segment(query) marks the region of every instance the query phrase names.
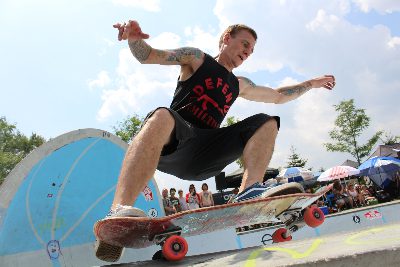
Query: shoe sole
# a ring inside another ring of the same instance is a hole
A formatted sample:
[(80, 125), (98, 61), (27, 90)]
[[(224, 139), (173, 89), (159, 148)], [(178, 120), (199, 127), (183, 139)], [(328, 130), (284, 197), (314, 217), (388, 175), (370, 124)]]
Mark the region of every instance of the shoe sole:
[[(115, 246), (99, 240), (96, 240), (95, 253), (96, 257), (101, 260), (109, 262), (115, 262), (119, 260), (122, 254), (124, 248), (119, 246)], [(130, 208), (128, 211), (124, 210), (122, 210), (115, 215), (113, 216), (116, 217), (146, 217), (146, 215), (142, 210), (135, 208)]]
[(97, 258), (104, 261), (110, 262), (114, 262), (118, 261), (122, 254), (124, 248), (123, 247), (111, 245), (102, 241), (97, 241), (98, 243), (97, 247), (95, 249), (95, 253)]
[(286, 184), (279, 185), (268, 190), (265, 193), (261, 194), (261, 198), (271, 197), (276, 196), (286, 195), (300, 193), (304, 193), (304, 189), (303, 189), (302, 185), (301, 185), (297, 183), (284, 183)]

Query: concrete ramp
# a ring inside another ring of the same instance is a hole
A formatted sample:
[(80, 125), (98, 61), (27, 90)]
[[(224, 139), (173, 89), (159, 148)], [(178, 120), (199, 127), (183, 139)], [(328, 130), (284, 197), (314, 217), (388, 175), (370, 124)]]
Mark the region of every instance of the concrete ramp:
[[(94, 129), (82, 129), (67, 133), (49, 141), (38, 148), (31, 153), (15, 167), (0, 188), (0, 266), (89, 266), (103, 264), (95, 256), (93, 250), (95, 239), (93, 232), (93, 224), (108, 213), (113, 197), (117, 180), (126, 149), (128, 145), (117, 137), (105, 131)], [(138, 199), (135, 205), (147, 212), (149, 216), (163, 216), (164, 214), (158, 188), (153, 178)]]

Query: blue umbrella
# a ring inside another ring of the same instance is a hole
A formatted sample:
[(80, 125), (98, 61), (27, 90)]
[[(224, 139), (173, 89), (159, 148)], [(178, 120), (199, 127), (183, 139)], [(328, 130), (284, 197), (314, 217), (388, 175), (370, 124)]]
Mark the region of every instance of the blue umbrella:
[(400, 160), (396, 158), (392, 157), (374, 157), (361, 164), (358, 168), (360, 171), (360, 176), (367, 176), (379, 186), (384, 189), (390, 186), (390, 184), (394, 182), (394, 174), (400, 170)]
[(304, 168), (298, 167), (289, 167), (291, 168), (282, 169), (278, 175), (278, 177), (280, 177), (284, 178), (288, 180), (288, 182), (300, 182), (308, 180), (313, 179), (313, 173), (310, 171)]

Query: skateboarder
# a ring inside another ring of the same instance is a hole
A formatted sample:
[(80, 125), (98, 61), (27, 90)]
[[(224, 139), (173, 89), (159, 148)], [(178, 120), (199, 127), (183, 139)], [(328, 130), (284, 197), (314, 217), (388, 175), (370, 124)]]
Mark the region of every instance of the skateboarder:
[[(241, 156), (244, 164), (243, 180), (236, 201), (240, 201), (243, 193), (246, 199), (258, 197), (269, 187), (261, 185), (267, 167), (271, 158), (280, 123), (279, 117), (265, 114), (257, 114), (228, 127), (220, 128), (221, 123), (237, 97), (259, 102), (282, 104), (297, 98), (311, 89), (322, 87), (331, 90), (335, 84), (335, 78), (331, 75), (322, 76), (291, 86), (282, 87), (275, 90), (264, 86), (259, 86), (246, 77), (237, 77), (231, 72), (243, 63), (253, 52), (257, 39), (257, 33), (248, 26), (239, 24), (229, 26), (220, 36), (218, 56), (213, 57), (196, 48), (186, 47), (170, 50), (161, 50), (152, 47), (144, 40), (150, 38), (148, 34), (143, 33), (137, 21), (130, 21), (123, 24), (115, 24), (114, 28), (118, 29), (118, 40), (126, 40), (134, 57), (142, 64), (180, 65), (180, 74), (170, 108), (160, 107), (148, 114), (139, 133), (133, 139), (125, 156), (109, 216), (146, 216), (144, 212), (131, 206), (153, 175), (156, 169), (186, 180), (203, 180), (216, 175), (229, 164)], [(97, 244), (96, 255), (100, 258), (112, 248)]]

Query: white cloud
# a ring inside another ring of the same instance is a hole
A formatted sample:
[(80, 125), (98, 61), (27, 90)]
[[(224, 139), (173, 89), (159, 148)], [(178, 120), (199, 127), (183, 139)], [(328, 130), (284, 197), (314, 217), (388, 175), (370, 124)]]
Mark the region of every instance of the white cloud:
[(385, 13), (392, 13), (398, 11), (400, 11), (400, 2), (397, 0), (353, 0), (355, 3), (360, 9), (362, 11), (366, 13), (370, 12), (373, 9), (382, 14)]
[(185, 34), (190, 40), (185, 44), (188, 46), (200, 48), (201, 50), (214, 56), (218, 54), (218, 48), (219, 36), (217, 35), (212, 35), (212, 33), (208, 32), (206, 32), (198, 26), (194, 26), (196, 27), (186, 27), (185, 30)]
[(321, 9), (317, 11), (317, 15), (312, 21), (307, 24), (306, 23), (306, 28), (312, 31), (318, 31), (316, 30), (321, 29), (324, 31), (331, 33), (335, 30), (337, 22), (338, 23), (339, 23), (339, 19), (337, 16), (333, 15), (327, 15), (325, 10)]
[(102, 88), (110, 84), (111, 80), (109, 76), (107, 71), (102, 71), (97, 75), (97, 79), (89, 81), (88, 84), (89, 88), (92, 90), (96, 88), (97, 87)]
[(400, 46), (400, 37), (394, 37), (390, 39), (388, 43), (388, 46), (391, 48), (395, 48), (396, 46)]
[(158, 12), (161, 10), (160, 5), (160, 1), (158, 0), (113, 0), (113, 3), (117, 5), (119, 5), (131, 7), (141, 9), (152, 12)]

